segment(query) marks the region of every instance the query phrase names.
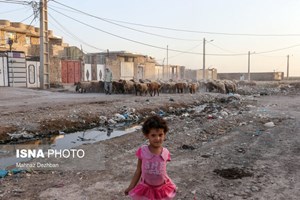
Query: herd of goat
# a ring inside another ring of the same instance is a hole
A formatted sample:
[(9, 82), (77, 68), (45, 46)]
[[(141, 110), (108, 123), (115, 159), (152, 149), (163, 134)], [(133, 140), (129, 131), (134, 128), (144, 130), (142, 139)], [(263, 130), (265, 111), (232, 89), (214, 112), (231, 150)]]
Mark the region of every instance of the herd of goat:
[[(151, 96), (159, 95), (159, 93), (188, 93), (188, 92), (192, 94), (198, 92), (202, 87), (208, 92), (231, 93), (235, 93), (236, 91), (237, 85), (235, 81), (227, 80), (212, 80), (192, 82), (186, 81), (175, 81), (171, 80), (167, 81), (158, 81), (144, 80), (140, 79), (139, 81), (129, 80), (121, 80), (112, 82), (112, 92), (115, 94), (128, 94), (145, 95), (149, 94)], [(76, 87), (76, 92), (84, 93), (89, 92), (93, 92), (104, 93), (104, 81), (89, 81), (87, 82), (77, 82), (74, 84)]]

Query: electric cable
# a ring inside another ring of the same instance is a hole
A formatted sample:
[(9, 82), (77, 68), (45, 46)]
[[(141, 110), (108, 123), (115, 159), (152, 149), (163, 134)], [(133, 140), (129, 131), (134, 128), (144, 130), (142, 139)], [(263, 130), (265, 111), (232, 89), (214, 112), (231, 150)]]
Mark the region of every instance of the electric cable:
[(72, 38), (86, 45), (87, 46), (88, 46), (97, 50), (103, 51), (107, 51), (103, 49), (101, 49), (99, 48), (89, 44), (85, 42), (81, 39), (72, 33), (68, 30), (61, 24), (49, 13), (48, 13), (51, 19), (55, 21), (60, 27), (60, 31), (61, 30), (72, 37), (74, 37)]
[[(99, 17), (96, 16), (79, 10), (63, 4), (59, 3), (59, 4), (69, 8), (82, 14), (88, 15), (89, 16), (114, 25), (121, 27), (126, 28), (130, 30), (142, 33), (159, 37), (170, 39), (186, 41), (202, 41), (198, 39), (192, 39), (180, 38), (167, 36), (159, 34), (147, 32), (145, 31), (136, 29), (126, 26), (110, 21), (103, 18)], [(58, 2), (54, 1), (52, 2), (56, 2), (56, 3)], [(50, 7), (52, 6), (47, 6)]]
[(17, 8), (19, 9), (7, 10), (9, 11), (0, 12), (0, 14), (12, 13), (13, 12), (19, 11), (25, 9), (23, 8)]
[(31, 3), (32, 2), (26, 1), (20, 1), (6, 0), (0, 0), (0, 3), (7, 3), (16, 4), (27, 5)]
[[(250, 36), (269, 37), (281, 37), (296, 36), (300, 36), (300, 34), (261, 34), (253, 33), (255, 34), (249, 33), (234, 33), (218, 32), (202, 31), (183, 29), (172, 28), (159, 26), (148, 25), (136, 23), (129, 22), (118, 20), (111, 19), (105, 18), (100, 18), (103, 20), (112, 21), (126, 24), (130, 24), (132, 25), (146, 27), (160, 29), (168, 30), (172, 31), (183, 32), (195, 33), (208, 34), (220, 35), (235, 36)], [(68, 7), (72, 9), (77, 10), (77, 9), (71, 7), (64, 4), (60, 3), (55, 0), (51, 0), (54, 2), (63, 6)], [(85, 13), (85, 12), (78, 10), (78, 12)], [(89, 14), (88, 14), (88, 15), (92, 16)]]

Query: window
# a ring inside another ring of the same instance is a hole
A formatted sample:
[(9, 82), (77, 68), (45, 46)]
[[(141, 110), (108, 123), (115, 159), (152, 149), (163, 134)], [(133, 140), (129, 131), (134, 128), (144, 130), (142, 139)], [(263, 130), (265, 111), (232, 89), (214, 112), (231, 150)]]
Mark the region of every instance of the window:
[(6, 32), (5, 36), (5, 40), (7, 44), (9, 38), (11, 38), (13, 40), (17, 39), (16, 38), (16, 34), (12, 32)]
[(26, 36), (25, 40), (25, 44), (28, 45), (32, 44), (30, 42), (30, 37), (28, 36)]

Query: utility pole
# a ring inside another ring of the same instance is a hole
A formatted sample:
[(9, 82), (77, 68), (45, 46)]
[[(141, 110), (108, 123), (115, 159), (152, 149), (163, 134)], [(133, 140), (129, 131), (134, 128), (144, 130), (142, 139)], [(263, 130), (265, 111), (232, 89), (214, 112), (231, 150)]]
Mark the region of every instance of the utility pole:
[(167, 62), (166, 66), (167, 64), (167, 71), (168, 79), (170, 79), (170, 70), (168, 64), (168, 44), (167, 46), (167, 59), (166, 64)]
[(289, 55), (287, 55), (287, 81), (289, 78)]
[(250, 51), (248, 51), (248, 80), (250, 83)]
[(40, 0), (40, 67), (39, 71), (40, 83), (40, 88), (42, 89), (49, 88), (50, 88), (50, 80), (49, 51), (49, 47), (48, 28), (48, 21), (47, 4), (47, 0)]
[(205, 81), (206, 80), (205, 67), (205, 45), (206, 41), (204, 37), (203, 42), (203, 80)]
[(165, 69), (164, 64), (165, 58), (163, 58), (162, 65), (162, 77), (163, 81), (165, 77)]

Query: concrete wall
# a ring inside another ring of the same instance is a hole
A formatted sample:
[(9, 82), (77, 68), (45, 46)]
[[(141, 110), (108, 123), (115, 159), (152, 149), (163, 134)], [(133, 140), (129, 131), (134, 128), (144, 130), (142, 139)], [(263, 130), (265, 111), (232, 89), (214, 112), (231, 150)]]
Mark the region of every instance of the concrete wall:
[[(273, 81), (278, 80), (276, 81), (283, 80), (284, 76), (284, 73), (282, 72), (259, 72), (255, 73), (250, 73), (250, 80), (257, 81)], [(244, 80), (248, 80), (248, 73), (219, 73), (218, 75), (218, 79), (238, 80), (242, 79), (241, 78), (241, 75), (244, 75)]]
[[(185, 79), (196, 81), (203, 80), (203, 70), (201, 69), (197, 70), (187, 69), (185, 71)], [(215, 69), (208, 69), (204, 71), (206, 72), (205, 77), (208, 81), (208, 79), (213, 79), (213, 80), (217, 79), (217, 70)]]
[(159, 78), (156, 76), (155, 69), (155, 63), (145, 63), (144, 72), (144, 79), (156, 80)]

